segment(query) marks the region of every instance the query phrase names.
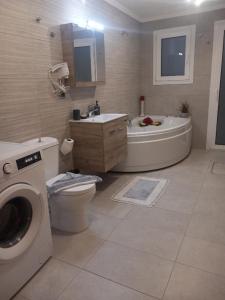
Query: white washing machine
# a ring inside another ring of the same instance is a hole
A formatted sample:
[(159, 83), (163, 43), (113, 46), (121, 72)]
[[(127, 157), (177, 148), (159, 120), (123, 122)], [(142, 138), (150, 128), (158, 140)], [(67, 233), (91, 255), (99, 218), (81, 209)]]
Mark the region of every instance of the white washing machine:
[(41, 152), (36, 148), (14, 143), (0, 142), (0, 300), (8, 300), (33, 276), (52, 254), (52, 242), (49, 217), (47, 194), (45, 183), (44, 170)]

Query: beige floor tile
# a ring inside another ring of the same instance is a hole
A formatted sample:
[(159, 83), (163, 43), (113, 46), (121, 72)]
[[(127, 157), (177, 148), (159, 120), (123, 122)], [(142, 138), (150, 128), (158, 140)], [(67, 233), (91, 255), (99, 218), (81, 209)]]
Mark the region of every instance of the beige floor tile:
[(14, 300), (31, 300), (20, 295), (16, 295), (16, 296), (11, 299)]
[(177, 170), (179, 171), (171, 173), (171, 180), (175, 181), (178, 183), (186, 183), (191, 184), (194, 188), (194, 186), (198, 186), (202, 185), (205, 175), (205, 170), (203, 169), (194, 168), (192, 166), (188, 167), (184, 167)]
[(65, 235), (61, 233), (54, 234), (53, 237), (54, 248), (54, 252), (53, 256), (59, 259), (72, 264), (76, 266), (80, 267), (84, 266), (91, 257), (97, 250), (101, 246), (103, 241), (87, 231), (81, 233), (73, 235)]
[(113, 232), (109, 238), (109, 240), (113, 241), (126, 246), (139, 250), (145, 251), (159, 256), (168, 259), (175, 260), (183, 235), (178, 233), (171, 232), (155, 228), (151, 228), (147, 223), (142, 223), (140, 220), (139, 223), (135, 222), (131, 219), (123, 221)]
[(192, 169), (192, 171), (204, 173), (208, 171), (210, 168), (211, 161), (206, 157), (205, 156), (201, 157), (201, 155), (199, 155), (195, 153), (196, 154), (191, 155), (183, 161), (175, 166), (177, 170), (181, 170), (180, 171), (190, 168)]
[(110, 281), (93, 274), (86, 272), (82, 271), (79, 275), (61, 295), (58, 300), (107, 300), (154, 300), (154, 298), (144, 295), (128, 288), (122, 286)]
[(196, 186), (191, 184), (175, 182), (171, 182), (165, 191), (157, 202), (156, 207), (162, 208), (174, 211), (176, 211), (184, 213), (192, 213), (193, 210), (198, 199), (199, 194), (201, 186), (202, 185)]
[(215, 275), (195, 269), (190, 267), (177, 264), (174, 270), (167, 289), (165, 295), (163, 299), (166, 300), (225, 300), (225, 279), (219, 276)]
[(103, 246), (89, 262), (85, 268), (97, 274), (121, 284), (152, 296), (161, 297), (164, 291), (171, 273), (173, 264), (168, 261), (149, 254), (145, 252), (138, 251), (109, 242), (105, 242)]
[[(107, 176), (109, 176), (112, 178), (116, 176), (118, 179), (113, 182), (113, 183), (109, 185), (107, 185), (107, 182), (105, 188), (103, 187), (102, 194), (104, 194), (106, 196), (112, 196), (116, 193), (121, 189), (122, 189), (124, 185), (126, 185), (130, 181), (137, 175), (135, 174), (125, 174), (117, 173), (113, 173)], [(104, 182), (103, 185), (104, 186)]]
[(224, 188), (224, 185), (225, 179), (224, 175), (219, 175), (213, 174), (210, 172), (206, 175), (205, 181), (203, 186), (205, 187), (212, 188)]
[[(201, 185), (204, 179), (205, 174), (208, 167), (208, 164), (207, 166), (203, 165), (203, 167), (197, 167), (196, 164), (192, 165), (186, 165), (178, 164), (176, 165), (156, 172), (161, 177), (165, 177), (171, 180), (172, 181), (174, 181), (182, 183), (188, 183), (194, 185), (192, 186)], [(154, 176), (155, 172), (151, 172), (152, 176)]]
[[(179, 195), (186, 194), (191, 191), (191, 192), (194, 195), (200, 191), (202, 186), (202, 183), (198, 182), (193, 183), (188, 181), (189, 180), (183, 181), (184, 180), (174, 179), (172, 178), (169, 182), (168, 188), (167, 188), (166, 192), (169, 194), (174, 193), (175, 195)], [(192, 194), (189, 195), (192, 196)]]
[(224, 199), (225, 191), (225, 187), (221, 188), (209, 187), (204, 187), (200, 194), (200, 196), (195, 208), (194, 212), (212, 216), (217, 216), (225, 213), (225, 197)]
[(134, 206), (127, 204), (120, 203), (112, 200), (112, 196), (99, 195), (92, 201), (91, 206), (91, 210), (98, 213), (105, 214), (105, 215), (121, 219), (125, 218), (130, 211), (134, 208)]
[(135, 210), (131, 211), (132, 212), (128, 215), (127, 219), (132, 220), (133, 223), (138, 225), (139, 223), (143, 224), (143, 226), (163, 230), (180, 234), (184, 234), (190, 220), (190, 215), (188, 214), (180, 213), (163, 209), (157, 208), (136, 208)]
[(107, 239), (107, 237), (111, 234), (114, 229), (121, 221), (120, 219), (105, 215), (92, 212), (91, 214), (90, 212), (90, 226), (88, 230), (89, 232), (98, 237), (102, 239)]
[(178, 262), (186, 264), (195, 267), (199, 268), (206, 271), (225, 276), (225, 245), (208, 242), (203, 240), (186, 237), (182, 245), (178, 258)]
[(32, 300), (55, 300), (67, 285), (73, 280), (75, 276), (77, 276), (80, 270), (68, 264), (62, 262), (55, 259), (51, 259), (37, 274), (25, 287), (20, 293), (20, 295)]
[(178, 212), (191, 214), (194, 209), (195, 205), (197, 201), (197, 196), (195, 196), (192, 198), (190, 197), (186, 194), (180, 196), (165, 195), (156, 203), (156, 207), (157, 207), (173, 211), (177, 211)]
[(197, 213), (193, 214), (192, 219), (189, 225), (187, 232), (186, 231), (187, 236), (213, 242), (221, 243), (225, 244), (225, 213), (221, 213), (220, 215), (214, 216), (205, 215), (200, 213)]
[(212, 173), (215, 174), (224, 176), (225, 174), (225, 163), (216, 162), (213, 164)]
[(225, 162), (225, 152), (222, 150), (210, 150), (212, 151), (208, 151), (207, 154), (208, 159), (209, 159), (213, 161), (217, 161), (222, 163)]
[(183, 161), (186, 162), (184, 161), (188, 161), (195, 163), (207, 163), (210, 159), (209, 154), (210, 153), (206, 151), (201, 149), (192, 149), (190, 155)]

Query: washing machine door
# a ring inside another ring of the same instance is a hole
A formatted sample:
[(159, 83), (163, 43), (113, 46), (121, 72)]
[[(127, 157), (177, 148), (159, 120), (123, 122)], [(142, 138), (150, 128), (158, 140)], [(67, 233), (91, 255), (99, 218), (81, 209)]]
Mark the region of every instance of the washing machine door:
[(15, 184), (8, 187), (0, 193), (0, 263), (6, 263), (24, 253), (32, 244), (39, 231), (43, 216), (44, 204), (42, 194), (31, 186), (27, 184)]

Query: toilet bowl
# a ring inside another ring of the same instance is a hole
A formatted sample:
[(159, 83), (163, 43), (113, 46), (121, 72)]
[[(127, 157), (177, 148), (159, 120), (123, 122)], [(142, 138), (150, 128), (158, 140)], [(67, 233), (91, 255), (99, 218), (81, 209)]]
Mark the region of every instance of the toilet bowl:
[[(76, 233), (85, 230), (89, 224), (88, 220), (89, 206), (90, 202), (94, 196), (96, 191), (96, 187), (94, 183), (77, 186), (77, 185), (66, 187), (58, 192), (49, 196), (50, 215), (51, 221), (51, 226), (59, 230), (68, 232), (72, 233)], [(43, 137), (40, 139), (33, 139), (26, 142), (23, 144), (30, 145), (36, 145), (42, 152), (44, 163), (46, 184), (49, 188), (56, 181), (60, 179), (64, 174), (58, 174), (59, 168), (59, 144), (57, 139), (50, 137)]]
[[(85, 184), (87, 185), (76, 186), (65, 189), (55, 194), (52, 194), (49, 198), (50, 211), (51, 221), (52, 227), (59, 230), (68, 232), (73, 233), (77, 233), (82, 231), (86, 229), (89, 225), (89, 218), (88, 214), (89, 210), (89, 205), (95, 194), (96, 190), (95, 184)], [(50, 187), (55, 178), (48, 181), (46, 185)]]

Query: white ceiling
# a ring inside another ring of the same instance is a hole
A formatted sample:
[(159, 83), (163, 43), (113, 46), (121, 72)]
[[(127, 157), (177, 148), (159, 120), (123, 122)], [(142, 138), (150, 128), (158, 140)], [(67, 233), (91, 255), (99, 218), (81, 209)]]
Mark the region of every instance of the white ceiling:
[(204, 11), (208, 11), (223, 8), (225, 7), (225, 0), (205, 0), (198, 8), (193, 2), (186, 0), (104, 0), (137, 20), (141, 22), (145, 22), (154, 20), (167, 18), (179, 16), (196, 13)]

